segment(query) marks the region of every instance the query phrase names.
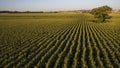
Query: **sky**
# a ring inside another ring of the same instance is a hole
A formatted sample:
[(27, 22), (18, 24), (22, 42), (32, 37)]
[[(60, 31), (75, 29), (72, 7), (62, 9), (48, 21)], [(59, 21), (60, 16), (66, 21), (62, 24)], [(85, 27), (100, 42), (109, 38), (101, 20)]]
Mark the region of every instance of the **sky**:
[(120, 9), (120, 0), (0, 0), (0, 11), (6, 10), (7, 12), (7, 10), (12, 11), (61, 11), (74, 10), (89, 9), (90, 9), (101, 6), (106, 5), (107, 5), (113, 8), (114, 9)]

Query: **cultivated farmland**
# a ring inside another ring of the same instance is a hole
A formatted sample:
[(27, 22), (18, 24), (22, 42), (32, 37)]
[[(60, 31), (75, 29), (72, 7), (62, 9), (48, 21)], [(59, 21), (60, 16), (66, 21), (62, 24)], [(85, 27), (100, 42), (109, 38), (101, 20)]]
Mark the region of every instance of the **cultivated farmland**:
[(120, 15), (118, 14), (110, 14), (114, 17), (106, 23), (97, 23), (89, 21), (94, 18), (92, 16), (88, 14), (72, 13), (25, 13), (12, 13), (10, 14), (0, 14), (0, 68), (13, 68), (11, 67), (18, 68), (29, 68), (33, 67), (40, 68), (88, 68), (120, 68)]

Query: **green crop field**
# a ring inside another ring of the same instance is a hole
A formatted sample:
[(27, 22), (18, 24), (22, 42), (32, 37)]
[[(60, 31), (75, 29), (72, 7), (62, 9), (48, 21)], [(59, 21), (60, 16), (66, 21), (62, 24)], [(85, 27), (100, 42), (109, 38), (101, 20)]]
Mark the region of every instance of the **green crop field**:
[(11, 13), (7, 14), (3, 13), (0, 14), (0, 68), (51, 68), (120, 68), (120, 15), (118, 14), (111, 14), (112, 18), (105, 23), (97, 23), (90, 21), (94, 17), (89, 14), (87, 14), (83, 13), (83, 14), (72, 12), (68, 13), (64, 12), (65, 13)]

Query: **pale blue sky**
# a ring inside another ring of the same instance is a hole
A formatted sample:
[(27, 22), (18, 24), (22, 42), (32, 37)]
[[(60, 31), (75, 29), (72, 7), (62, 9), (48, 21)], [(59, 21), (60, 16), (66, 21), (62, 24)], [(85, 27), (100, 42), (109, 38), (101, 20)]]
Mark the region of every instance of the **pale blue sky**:
[(5, 10), (20, 11), (52, 11), (67, 10), (73, 10), (88, 9), (92, 9), (92, 8), (104, 5), (107, 5), (113, 8), (114, 9), (120, 9), (120, 0), (0, 0), (0, 10)]

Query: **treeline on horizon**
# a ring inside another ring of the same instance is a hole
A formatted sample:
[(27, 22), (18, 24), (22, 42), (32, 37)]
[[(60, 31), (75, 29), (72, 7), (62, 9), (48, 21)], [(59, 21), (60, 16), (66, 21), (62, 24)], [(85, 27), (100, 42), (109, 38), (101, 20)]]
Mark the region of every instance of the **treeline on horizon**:
[(75, 10), (71, 11), (46, 11), (48, 12), (42, 11), (0, 11), (0, 13), (53, 13), (66, 12), (84, 12), (82, 13), (90, 12), (90, 10)]
[[(88, 13), (92, 10), (73, 10), (69, 11), (46, 11), (48, 12), (42, 11), (0, 11), (0, 13), (54, 13), (67, 12), (79, 12), (84, 13)], [(116, 13), (120, 13), (120, 10), (114, 10), (111, 12), (115, 13), (118, 12)]]
[(0, 11), (0, 13), (45, 13), (42, 11), (33, 11), (35, 12), (31, 11)]

